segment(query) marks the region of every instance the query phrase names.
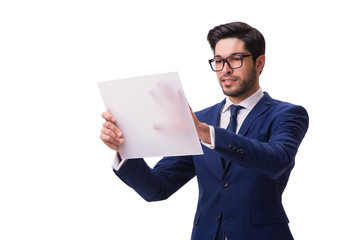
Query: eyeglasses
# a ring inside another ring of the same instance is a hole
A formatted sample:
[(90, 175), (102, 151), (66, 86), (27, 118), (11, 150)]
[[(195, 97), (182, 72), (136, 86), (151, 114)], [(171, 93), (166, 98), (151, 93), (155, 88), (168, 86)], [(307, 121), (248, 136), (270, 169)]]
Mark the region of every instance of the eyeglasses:
[(217, 72), (223, 70), (225, 63), (226, 62), (231, 69), (234, 69), (241, 68), (243, 64), (243, 58), (248, 57), (253, 55), (246, 55), (238, 54), (234, 54), (224, 59), (219, 57), (215, 57), (215, 58), (209, 60), (209, 63), (213, 71)]

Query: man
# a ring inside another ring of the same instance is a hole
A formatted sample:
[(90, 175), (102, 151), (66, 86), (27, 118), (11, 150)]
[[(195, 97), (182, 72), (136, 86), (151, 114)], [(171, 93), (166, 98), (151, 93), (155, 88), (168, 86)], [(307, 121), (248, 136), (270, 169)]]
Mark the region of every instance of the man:
[[(209, 60), (212, 70), (216, 72), (218, 80), (226, 99), (213, 106), (192, 115), (199, 138), (203, 144), (204, 155), (192, 156), (166, 157), (159, 161), (153, 169), (149, 168), (143, 159), (121, 160), (118, 153), (114, 165), (114, 171), (117, 176), (141, 195), (146, 201), (156, 201), (166, 199), (196, 175), (199, 186), (199, 199), (191, 239), (222, 240), (254, 239), (265, 240), (284, 240), (293, 239), (288, 226), (288, 219), (282, 206), (282, 195), (293, 167), (296, 153), (308, 127), (308, 116), (306, 110), (302, 107), (272, 99), (269, 95), (260, 88), (259, 77), (265, 65), (265, 40), (258, 30), (244, 23), (235, 22), (218, 26), (208, 32), (208, 40), (214, 53), (214, 58)], [(115, 119), (108, 113), (103, 113), (103, 117), (106, 121), (101, 132), (101, 140), (115, 151), (125, 141), (120, 130), (114, 125)]]

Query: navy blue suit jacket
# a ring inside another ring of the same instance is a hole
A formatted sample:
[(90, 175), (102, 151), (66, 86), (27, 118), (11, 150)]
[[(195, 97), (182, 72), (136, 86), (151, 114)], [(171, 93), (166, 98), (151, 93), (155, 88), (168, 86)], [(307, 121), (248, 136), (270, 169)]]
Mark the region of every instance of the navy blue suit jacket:
[[(215, 127), (215, 150), (203, 146), (204, 155), (193, 156), (166, 157), (159, 161), (152, 170), (143, 159), (133, 159), (126, 162), (118, 171), (114, 170), (118, 177), (142, 196), (146, 201), (156, 201), (166, 199), (196, 175), (199, 187), (199, 198), (193, 226), (192, 239), (214, 240), (220, 221), (222, 221), (228, 240), (246, 239), (273, 240), (286, 240), (293, 239), (288, 226), (288, 219), (282, 206), (282, 194), (288, 181), (289, 175), (294, 165), (295, 156), (308, 127), (308, 116), (306, 110), (302, 107), (272, 99), (266, 92), (263, 97), (249, 113), (237, 134), (218, 127), (220, 112), (225, 101), (196, 113), (199, 120)], [(226, 159), (228, 163), (224, 170), (222, 159)]]

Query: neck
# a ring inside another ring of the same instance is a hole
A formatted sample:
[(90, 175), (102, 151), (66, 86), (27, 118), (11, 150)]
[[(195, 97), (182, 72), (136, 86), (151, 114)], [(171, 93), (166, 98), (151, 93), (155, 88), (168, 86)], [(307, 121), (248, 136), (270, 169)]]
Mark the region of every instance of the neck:
[(240, 103), (255, 93), (260, 87), (261, 86), (257, 86), (255, 87), (249, 91), (248, 91), (245, 93), (238, 96), (229, 96), (229, 100), (230, 99), (232, 103), (236, 104), (236, 105)]

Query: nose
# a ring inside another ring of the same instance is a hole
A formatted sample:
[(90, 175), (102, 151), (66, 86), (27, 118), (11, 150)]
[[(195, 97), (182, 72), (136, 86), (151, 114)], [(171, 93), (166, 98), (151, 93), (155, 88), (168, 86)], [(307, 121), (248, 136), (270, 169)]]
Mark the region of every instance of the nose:
[(233, 72), (233, 70), (230, 66), (228, 61), (227, 60), (224, 64), (224, 66), (222, 70), (222, 72), (224, 72), (228, 74)]

